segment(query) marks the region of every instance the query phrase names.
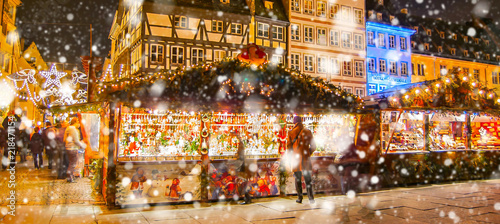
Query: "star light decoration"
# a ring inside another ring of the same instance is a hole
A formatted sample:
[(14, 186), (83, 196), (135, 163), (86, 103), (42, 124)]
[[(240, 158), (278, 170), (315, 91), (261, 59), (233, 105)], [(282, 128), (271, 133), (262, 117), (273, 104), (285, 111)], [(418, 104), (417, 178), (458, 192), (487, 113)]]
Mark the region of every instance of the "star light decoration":
[(41, 71), (38, 73), (46, 79), (46, 80), (44, 84), (41, 86), (45, 89), (48, 89), (54, 85), (58, 87), (61, 87), (61, 83), (60, 79), (67, 75), (67, 73), (63, 71), (64, 72), (58, 72), (56, 66), (52, 65), (50, 70), (48, 71)]

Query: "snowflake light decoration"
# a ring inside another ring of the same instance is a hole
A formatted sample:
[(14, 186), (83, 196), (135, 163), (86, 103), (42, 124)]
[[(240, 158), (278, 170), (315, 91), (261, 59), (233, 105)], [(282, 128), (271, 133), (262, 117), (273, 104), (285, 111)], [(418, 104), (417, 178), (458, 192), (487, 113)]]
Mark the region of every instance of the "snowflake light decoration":
[(51, 71), (41, 71), (38, 73), (46, 79), (46, 80), (42, 87), (46, 89), (50, 88), (53, 84), (54, 85), (58, 87), (61, 87), (61, 83), (60, 79), (67, 75), (67, 73), (63, 71), (64, 72), (58, 72), (56, 67), (53, 64), (50, 70)]

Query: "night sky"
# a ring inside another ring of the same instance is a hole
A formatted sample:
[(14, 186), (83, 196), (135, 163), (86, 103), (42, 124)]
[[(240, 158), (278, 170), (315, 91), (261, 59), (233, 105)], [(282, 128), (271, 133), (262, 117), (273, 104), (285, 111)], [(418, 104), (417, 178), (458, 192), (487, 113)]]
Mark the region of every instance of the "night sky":
[[(84, 55), (89, 55), (90, 50), (89, 23), (93, 23), (93, 44), (94, 48), (93, 56), (106, 57), (109, 53), (111, 43), (108, 37), (113, 17), (118, 5), (118, 0), (23, 0), (22, 6), (18, 7), (17, 26), (21, 37), (25, 39), (25, 47), (29, 46), (34, 40), (46, 62), (52, 62), (80, 63), (79, 56)], [(431, 17), (456, 22), (464, 22), (470, 20), (471, 11), (483, 17), (494, 18), (499, 28), (500, 12), (500, 0), (392, 0), (395, 9), (408, 8), (410, 15)]]

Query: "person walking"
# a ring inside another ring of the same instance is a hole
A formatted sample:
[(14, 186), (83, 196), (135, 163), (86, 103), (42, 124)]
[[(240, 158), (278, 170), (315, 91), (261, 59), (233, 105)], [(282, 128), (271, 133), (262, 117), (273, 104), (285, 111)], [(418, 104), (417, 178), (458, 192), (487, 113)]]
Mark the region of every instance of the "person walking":
[(312, 132), (303, 126), (302, 118), (296, 115), (293, 119), (294, 126), (292, 130), (288, 132), (288, 140), (287, 144), (288, 156), (288, 164), (289, 168), (294, 174), (295, 181), (295, 185), (298, 196), (297, 203), (302, 203), (303, 196), (302, 189), (302, 177), (303, 175), (306, 185), (307, 193), (309, 200), (311, 204), (315, 203), (313, 194), (313, 190), (311, 181), (312, 167), (310, 157), (315, 150), (316, 150), (316, 146), (313, 137)]
[(74, 170), (76, 166), (78, 155), (78, 149), (80, 148), (84, 148), (86, 147), (85, 143), (81, 142), (80, 139), (79, 129), (80, 125), (78, 121), (78, 118), (74, 117), (75, 118), (72, 118), (70, 122), (70, 126), (65, 130), (64, 139), (66, 151), (69, 160), (69, 164), (68, 168), (67, 173), (68, 182), (74, 182)]
[(46, 121), (46, 126), (42, 133), (43, 141), (43, 143), (48, 162), (48, 169), (52, 169), (55, 151), (56, 151), (56, 145), (57, 145), (55, 137), (56, 137), (56, 131), (52, 126), (52, 125), (50, 121)]
[(243, 143), (241, 138), (237, 133), (236, 131), (233, 131), (229, 134), (233, 137), (237, 138), (238, 145), (236, 155), (236, 162), (238, 170), (238, 177), (244, 180), (242, 184), (243, 186), (244, 197), (244, 201), (245, 202), (239, 203), (243, 205), (252, 203), (251, 202), (251, 198), (250, 193), (249, 193), (251, 189), (249, 185), (249, 181), (248, 180), (251, 175), (250, 173), (251, 173), (247, 166), (248, 164), (245, 160), (245, 152), (244, 143)]
[(67, 121), (63, 120), (63, 121), (59, 122), (56, 127), (57, 128), (56, 137), (56, 149), (57, 155), (56, 159), (57, 171), (57, 179), (65, 179), (66, 177), (67, 170), (69, 165), (69, 160), (67, 156), (65, 145), (64, 138), (65, 131), (69, 124)]
[(27, 162), (27, 158), (29, 147), (30, 140), (30, 136), (28, 127), (24, 127), (26, 128), (19, 130), (19, 137), (20, 139), (18, 141), (18, 150), (20, 157), (20, 162), (23, 163)]
[(34, 162), (34, 166), (36, 170), (40, 170), (43, 166), (43, 149), (44, 147), (42, 135), (40, 133), (40, 127), (35, 127), (33, 135), (31, 136), (30, 143), (30, 147), (32, 154)]
[[(20, 139), (18, 134), (19, 132), (19, 128), (21, 124), (21, 119), (14, 111), (10, 111), (4, 119), (2, 123), (2, 127), (4, 128), (5, 134), (5, 144), (2, 161), (2, 170), (6, 170), (9, 166), (15, 166), (16, 162), (16, 158), (18, 151), (18, 143), (19, 139)], [(9, 148), (7, 142), (8, 140), (9, 128), (11, 125), (14, 127), (14, 131), (12, 134), (14, 135), (14, 139), (13, 141), (14, 145), (12, 146), (14, 149), (13, 156), (9, 156)]]

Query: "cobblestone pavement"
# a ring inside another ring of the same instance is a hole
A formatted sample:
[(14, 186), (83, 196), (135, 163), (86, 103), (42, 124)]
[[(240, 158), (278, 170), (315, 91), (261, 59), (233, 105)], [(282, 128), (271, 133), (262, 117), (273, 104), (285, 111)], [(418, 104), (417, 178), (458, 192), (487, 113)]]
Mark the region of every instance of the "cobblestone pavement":
[(302, 204), (295, 203), (295, 197), (255, 199), (253, 204), (247, 205), (239, 205), (234, 202), (200, 203), (177, 205), (149, 206), (109, 210), (103, 205), (90, 205), (70, 204), (39, 206), (21, 205), (16, 208), (16, 216), (5, 215), (2, 223), (33, 223), (48, 224), (69, 223), (73, 224), (80, 223), (155, 223), (182, 224), (215, 223), (219, 224), (230, 223), (257, 223), (261, 224), (296, 223), (311, 223), (315, 224), (332, 223), (443, 223), (500, 223), (500, 180), (495, 180), (463, 182), (402, 188), (348, 196), (333, 196), (317, 195), (315, 204), (309, 204), (308, 199)]
[[(56, 179), (56, 172), (45, 167), (40, 170), (34, 170), (33, 161), (28, 157), (28, 162), (16, 165), (16, 189), (16, 204), (21, 205), (38, 205), (61, 204), (98, 204), (103, 203), (102, 197), (93, 194), (90, 179), (86, 178), (77, 178), (76, 183), (67, 183), (66, 180), (60, 180)], [(0, 171), (0, 206), (4, 207), (10, 202), (8, 198), (11, 188), (8, 187), (10, 176), (9, 171)]]

